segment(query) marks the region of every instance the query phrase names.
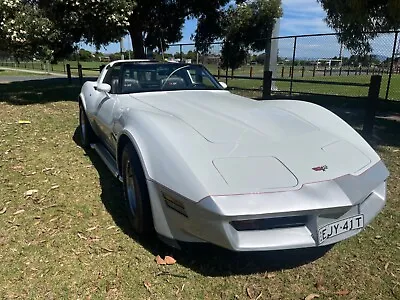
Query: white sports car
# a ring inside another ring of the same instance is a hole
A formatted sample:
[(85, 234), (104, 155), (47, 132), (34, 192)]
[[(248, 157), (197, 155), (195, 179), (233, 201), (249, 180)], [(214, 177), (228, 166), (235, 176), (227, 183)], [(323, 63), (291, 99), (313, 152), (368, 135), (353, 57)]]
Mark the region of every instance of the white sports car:
[(141, 235), (155, 231), (165, 241), (174, 247), (180, 242), (208, 242), (236, 251), (274, 250), (323, 246), (335, 243), (355, 235), (364, 229), (383, 208), (385, 203), (388, 171), (378, 155), (360, 135), (336, 115), (317, 105), (299, 101), (280, 100), (258, 101), (231, 94), (203, 66), (195, 65), (132, 60), (112, 62), (104, 68), (96, 82), (86, 82), (83, 86), (79, 99), (82, 146), (94, 148), (108, 167), (123, 183), (126, 210), (135, 231)]

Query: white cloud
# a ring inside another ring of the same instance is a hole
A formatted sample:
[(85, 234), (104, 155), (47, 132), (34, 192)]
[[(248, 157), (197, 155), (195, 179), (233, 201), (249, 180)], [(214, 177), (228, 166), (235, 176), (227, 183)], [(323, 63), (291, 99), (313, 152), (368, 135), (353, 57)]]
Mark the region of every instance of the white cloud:
[(283, 12), (283, 16), (281, 20), (281, 24), (280, 35), (293, 35), (317, 33), (321, 33), (332, 32), (332, 30), (328, 27), (324, 21), (326, 15), (324, 11), (320, 5), (316, 0), (282, 0)]

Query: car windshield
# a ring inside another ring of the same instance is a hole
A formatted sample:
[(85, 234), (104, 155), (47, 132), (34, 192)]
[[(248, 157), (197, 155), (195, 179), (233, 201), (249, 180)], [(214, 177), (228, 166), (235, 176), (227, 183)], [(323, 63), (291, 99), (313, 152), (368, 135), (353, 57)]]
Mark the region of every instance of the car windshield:
[(114, 93), (121, 94), (138, 93), (142, 92), (161, 91), (190, 90), (219, 90), (223, 89), (216, 79), (211, 75), (207, 69), (200, 65), (188, 65), (172, 63), (125, 63), (109, 71), (110, 75), (105, 77), (105, 82), (110, 84)]

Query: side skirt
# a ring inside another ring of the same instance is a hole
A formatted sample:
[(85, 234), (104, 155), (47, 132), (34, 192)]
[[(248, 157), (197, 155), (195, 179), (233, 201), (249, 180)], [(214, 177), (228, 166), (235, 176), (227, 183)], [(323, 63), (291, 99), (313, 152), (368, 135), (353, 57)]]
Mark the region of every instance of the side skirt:
[(117, 163), (115, 159), (103, 145), (99, 143), (95, 143), (97, 144), (91, 144), (91, 148), (95, 150), (103, 161), (107, 167), (118, 180), (122, 182), (122, 178), (119, 173), (118, 170)]

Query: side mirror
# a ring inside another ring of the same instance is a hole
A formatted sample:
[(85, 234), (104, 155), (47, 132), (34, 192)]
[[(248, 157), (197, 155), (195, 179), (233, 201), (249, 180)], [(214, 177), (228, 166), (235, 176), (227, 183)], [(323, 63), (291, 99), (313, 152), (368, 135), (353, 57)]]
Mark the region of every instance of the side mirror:
[(111, 91), (111, 86), (109, 84), (103, 83), (99, 83), (101, 84), (98, 84), (96, 89), (99, 91), (103, 92), (108, 93)]
[(224, 88), (222, 89), (227, 89), (228, 87), (226, 83), (224, 82), (219, 82), (219, 84)]

